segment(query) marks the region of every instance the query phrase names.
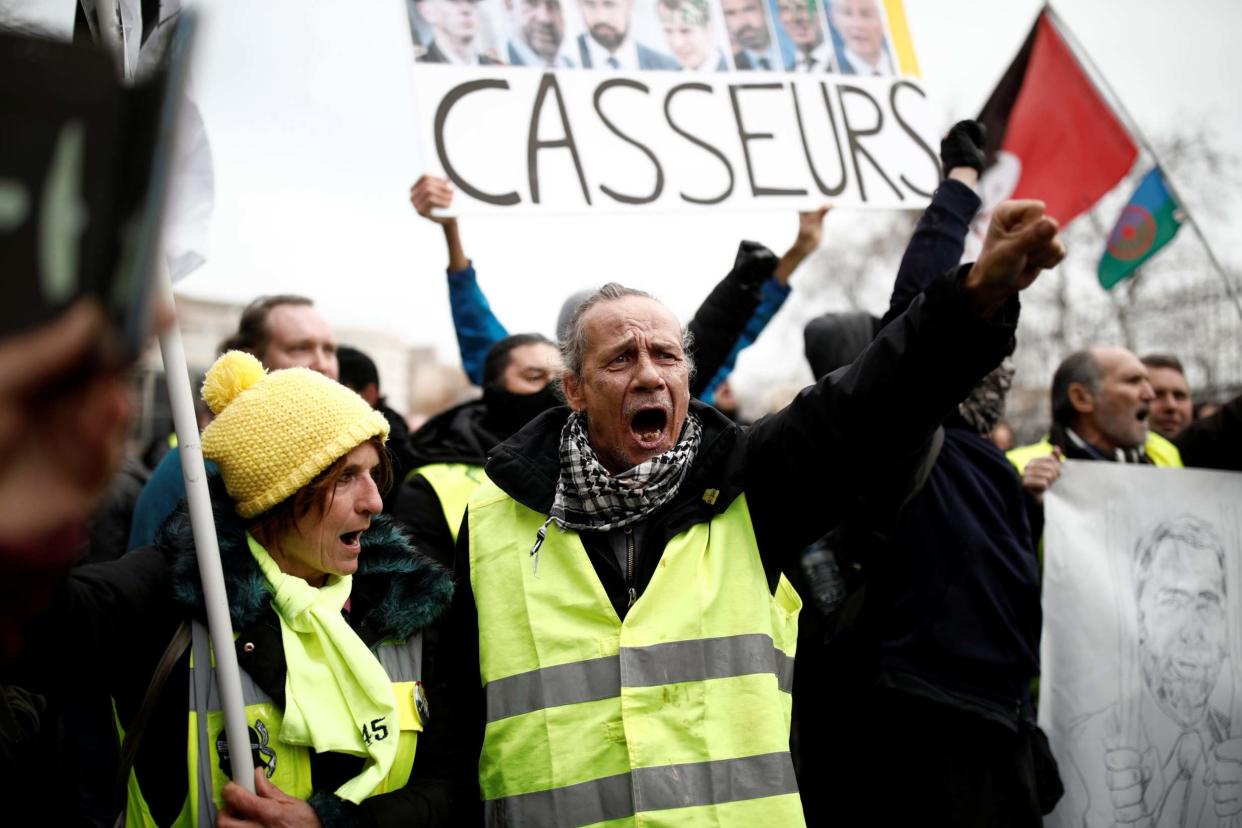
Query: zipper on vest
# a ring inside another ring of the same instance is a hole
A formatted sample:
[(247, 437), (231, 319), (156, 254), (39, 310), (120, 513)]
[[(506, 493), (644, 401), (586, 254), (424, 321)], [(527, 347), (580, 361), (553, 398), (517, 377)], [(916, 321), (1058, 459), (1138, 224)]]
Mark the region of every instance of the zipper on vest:
[(632, 531), (632, 527), (624, 527), (623, 532), (624, 532), (626, 547), (626, 565), (625, 578), (628, 589), (628, 606), (633, 606), (636, 601), (637, 597), (633, 579), (634, 558), (635, 554), (634, 541)]

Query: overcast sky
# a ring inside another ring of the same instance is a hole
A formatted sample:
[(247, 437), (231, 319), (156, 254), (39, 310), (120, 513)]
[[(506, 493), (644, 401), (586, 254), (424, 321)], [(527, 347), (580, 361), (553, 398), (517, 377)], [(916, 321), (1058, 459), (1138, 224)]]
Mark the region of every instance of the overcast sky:
[[(209, 4), (195, 67), (194, 86), (214, 152), (217, 193), (209, 262), (178, 287), (190, 295), (245, 301), (260, 293), (293, 291), (311, 295), (335, 324), (386, 330), (413, 344), (435, 344), (446, 361), (457, 358), (442, 275), (446, 257), (439, 229), (418, 217), (406, 202), (407, 189), (423, 168), (414, 130), (408, 37), (403, 0), (266, 0), (261, 2)], [(731, 263), (738, 239), (754, 238), (780, 251), (792, 240), (796, 218), (789, 214), (716, 213), (639, 216), (528, 218), (513, 216), (462, 219), (463, 237), (494, 307), (510, 329), (551, 331), (561, 299), (574, 290), (613, 279), (652, 289), (685, 318)], [(1156, 137), (1185, 126), (1209, 125), (1219, 148), (1242, 149), (1242, 113), (1234, 75), (1242, 6), (1237, 0), (1126, 0), (1065, 0), (1057, 6), (1142, 128)], [(1041, 5), (1037, 0), (905, 0), (924, 83), (945, 125), (977, 112), (1022, 41)], [(1224, 211), (1221, 217), (1204, 216), (1205, 230), (1223, 258), (1240, 260), (1230, 243), (1242, 236), (1242, 221)], [(825, 245), (848, 245), (850, 218), (839, 214), (829, 217)], [(1183, 193), (1194, 211), (1196, 192)], [(1195, 243), (1185, 232), (1177, 244)]]

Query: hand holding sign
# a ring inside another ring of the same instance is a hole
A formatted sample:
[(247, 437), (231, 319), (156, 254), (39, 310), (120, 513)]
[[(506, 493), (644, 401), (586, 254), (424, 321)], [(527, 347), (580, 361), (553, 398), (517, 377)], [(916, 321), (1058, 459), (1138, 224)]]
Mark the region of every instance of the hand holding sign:
[(454, 193), (454, 189), (446, 179), (423, 174), (410, 189), (410, 200), (417, 212), (425, 218), (442, 226), (444, 232), (449, 260), (448, 267), (450, 273), (463, 271), (470, 266), (470, 260), (465, 254), (456, 218), (437, 215), (432, 210), (451, 208)]
[(434, 222), (441, 224), (455, 223), (455, 219), (451, 217), (441, 216), (433, 214), (434, 209), (448, 209), (451, 205), (454, 192), (452, 185), (445, 179), (429, 175), (422, 175), (410, 189), (410, 201), (420, 215)]
[(0, 338), (0, 543), (18, 543), (86, 518), (122, 459), (124, 434), (131, 412), (127, 384), (119, 372), (95, 370), (94, 352), (108, 325), (96, 304), (83, 300), (54, 320), (22, 334)]
[(800, 212), (798, 232), (794, 243), (779, 261), (773, 275), (781, 285), (787, 286), (792, 274), (803, 261), (821, 245), (823, 231), (822, 226), (824, 218), (833, 207), (826, 204), (815, 210)]
[(808, 252), (812, 252), (820, 246), (823, 230), (822, 225), (824, 219), (833, 207), (827, 204), (815, 210), (802, 212), (799, 213), (799, 228), (795, 246)]
[(1044, 494), (1061, 475), (1061, 450), (1055, 447), (1053, 453), (1031, 460), (1022, 471), (1022, 488), (1038, 503), (1042, 503)]

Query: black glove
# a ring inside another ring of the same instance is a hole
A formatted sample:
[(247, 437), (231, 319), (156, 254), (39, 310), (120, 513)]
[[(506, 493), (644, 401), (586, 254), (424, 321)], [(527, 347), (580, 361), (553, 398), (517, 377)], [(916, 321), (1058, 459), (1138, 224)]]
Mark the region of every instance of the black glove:
[(727, 278), (731, 279), (747, 290), (757, 290), (772, 276), (779, 261), (773, 252), (761, 244), (751, 241), (742, 241), (739, 246), (733, 269)]
[(982, 123), (970, 120), (963, 120), (955, 124), (941, 141), (940, 150), (940, 157), (943, 167), (943, 174), (947, 175), (950, 170), (956, 167), (971, 167), (982, 174), (985, 161), (984, 149), (986, 130)]

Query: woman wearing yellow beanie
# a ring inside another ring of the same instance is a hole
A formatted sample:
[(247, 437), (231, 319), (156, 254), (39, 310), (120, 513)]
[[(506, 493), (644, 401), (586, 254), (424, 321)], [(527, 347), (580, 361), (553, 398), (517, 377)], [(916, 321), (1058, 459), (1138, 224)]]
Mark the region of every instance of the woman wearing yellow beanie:
[[(229, 783), (230, 770), (190, 524), (184, 507), (162, 527), (155, 546), (131, 552), (116, 562), (76, 569), (45, 631), (47, 642), (61, 642), (50, 667), (85, 669), (113, 697), (118, 722), (137, 746), (123, 752), (123, 765), (132, 764), (123, 796), (127, 825), (449, 825), (453, 790), (441, 763), (414, 749), (432, 726), (423, 673), (422, 630), (446, 609), (452, 591), (449, 573), (414, 550), (396, 527), (380, 516), (382, 488), (388, 483), (387, 422), (355, 393), (315, 372), (297, 368), (267, 373), (250, 354), (230, 352), (215, 362), (204, 383), (203, 398), (218, 416), (203, 434), (203, 454), (220, 468), (211, 489), (256, 771), (257, 796)], [(61, 689), (82, 693), (81, 680), (58, 676)]]

